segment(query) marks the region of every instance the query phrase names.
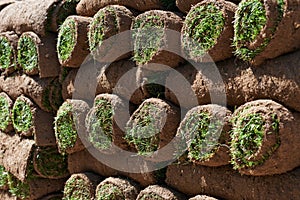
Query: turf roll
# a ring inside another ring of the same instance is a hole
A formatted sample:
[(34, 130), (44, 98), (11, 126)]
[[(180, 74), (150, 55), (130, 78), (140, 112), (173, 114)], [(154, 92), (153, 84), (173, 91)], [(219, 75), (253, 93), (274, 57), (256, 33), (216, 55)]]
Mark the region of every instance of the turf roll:
[(177, 131), (176, 137), (182, 140), (179, 144), (183, 144), (183, 146), (179, 145), (178, 147), (183, 147), (187, 148), (187, 152), (178, 160), (181, 162), (191, 162), (195, 164), (209, 166), (220, 166), (230, 164), (229, 147), (230, 136), (231, 126), (230, 122), (231, 116), (231, 111), (224, 107), (214, 104), (206, 105), (198, 106), (188, 111), (186, 115), (182, 121)]
[(9, 132), (13, 131), (13, 126), (12, 122), (11, 113), (13, 106), (13, 102), (9, 96), (6, 93), (2, 92), (0, 94), (0, 130), (3, 132), (9, 133)]
[(170, 67), (176, 67), (183, 61), (182, 57), (163, 49), (167, 47), (175, 52), (180, 49), (180, 37), (174, 36), (176, 34), (168, 34), (167, 29), (175, 31), (180, 32), (183, 24), (181, 16), (180, 16), (175, 13), (167, 11), (155, 10), (151, 10), (137, 16), (132, 26), (133, 33), (132, 34), (134, 49), (134, 55), (133, 59), (138, 65), (142, 65), (150, 63), (156, 63), (169, 66)]
[(7, 191), (9, 189), (8, 184), (8, 179), (9, 173), (5, 168), (4, 166), (0, 165), (0, 190), (3, 191)]
[[(300, 80), (298, 75), (300, 72), (299, 66), (300, 58), (300, 51), (298, 51), (293, 53), (282, 56), (272, 60), (267, 61), (260, 67), (249, 66), (247, 63), (233, 59), (228, 60), (216, 63), (224, 84), (227, 100), (227, 105), (232, 107), (239, 106), (249, 101), (252, 101), (258, 99), (271, 99), (280, 103), (290, 109), (300, 112), (300, 106), (298, 102), (300, 98)], [(189, 81), (192, 91), (196, 94), (190, 94), (186, 88), (182, 88), (181, 83), (177, 81), (177, 75), (170, 74), (166, 81), (169, 84), (179, 88), (181, 93), (176, 95), (180, 95), (183, 97), (194, 95), (197, 97), (199, 105), (211, 103), (209, 87), (209, 82), (214, 81), (210, 74), (211, 66), (209, 65), (203, 65), (200, 71), (195, 70), (191, 65), (182, 66), (176, 69)], [(166, 99), (177, 105), (179, 104), (174, 94), (167, 87), (165, 95)], [(182, 107), (189, 108), (194, 105), (189, 98), (185, 98), (185, 101), (180, 103)]]
[(59, 76), (60, 70), (60, 66), (57, 55), (56, 50), (56, 35), (48, 34), (44, 37), (40, 37), (33, 32), (24, 32), (20, 37), (18, 43), (18, 55), (17, 55), (19, 67), (28, 75), (39, 75), (40, 78), (55, 77)]
[(69, 16), (60, 27), (58, 35), (57, 46), (58, 57), (60, 62), (63, 66), (78, 68), (82, 64), (86, 57), (89, 53), (88, 34), (87, 36), (88, 31), (88, 27), (93, 18), (87, 17), (83, 17), (73, 15), (75, 16)]
[(165, 186), (155, 185), (153, 185), (146, 188), (140, 192), (137, 198), (137, 200), (150, 200), (154, 199), (159, 200), (180, 200), (187, 199), (187, 197), (183, 194)]
[(19, 37), (13, 32), (3, 32), (5, 33), (0, 33), (0, 70), (4, 75), (8, 75), (15, 71), (17, 67), (17, 45)]
[(216, 198), (205, 195), (198, 195), (189, 199), (190, 200), (219, 200)]
[(299, 154), (296, 147), (300, 139), (298, 135), (300, 115), (299, 113), (290, 111), (281, 105), (271, 100), (258, 100), (246, 103), (238, 108), (234, 113), (232, 117), (233, 130), (231, 136), (230, 152), (232, 166), (242, 174), (257, 176), (279, 174), (292, 170), (300, 165), (299, 160)]
[(125, 0), (103, 0), (99, 1), (87, 0), (81, 0), (77, 6), (76, 10), (79, 15), (88, 16), (93, 16), (97, 13), (99, 9), (103, 8), (109, 5), (119, 5), (124, 6), (143, 12), (148, 10), (159, 9), (173, 9), (175, 6), (175, 0), (144, 0), (136, 2), (137, 1)]
[(94, 199), (96, 187), (102, 179), (100, 176), (95, 174), (86, 172), (86, 173), (73, 174), (67, 181), (65, 184), (64, 190), (64, 194), (63, 199), (74, 199), (79, 200)]
[(232, 39), (234, 34), (233, 27), (234, 14), (236, 10), (237, 6), (230, 2), (223, 0), (219, 1), (209, 0), (205, 0), (200, 3), (196, 4), (189, 12), (186, 17), (184, 23), (181, 33), (182, 34), (181, 39), (183, 53), (190, 59), (196, 62), (215, 62), (229, 58), (233, 56)]
[(122, 199), (127, 200), (136, 199), (138, 195), (139, 191), (139, 186), (135, 183), (127, 179), (110, 177), (108, 178), (107, 178), (103, 181), (97, 186), (96, 191), (95, 200), (103, 200), (108, 199), (113, 200)]
[(55, 138), (53, 128), (54, 115), (46, 112), (37, 107), (30, 99), (22, 95), (16, 99), (11, 112), (12, 120), (13, 125), (16, 132), (22, 136), (29, 137), (33, 136), (35, 141), (37, 145), (41, 146), (50, 145), (55, 145)]
[[(81, 100), (72, 100), (68, 99), (62, 104), (57, 112), (54, 122), (54, 127), (56, 140), (58, 147), (60, 153), (65, 154), (70, 154), (79, 151), (83, 150), (85, 148), (81, 140), (86, 138), (85, 118), (89, 110), (89, 105), (85, 102)], [(81, 136), (78, 135), (81, 134)]]
[(299, 28), (300, 4), (298, 1), (288, 0), (267, 1), (257, 0), (253, 1), (247, 0), (243, 0), (238, 6), (235, 16), (234, 29), (235, 30), (233, 44), (235, 48), (235, 54), (243, 60), (248, 61), (254, 65), (261, 65), (265, 60), (274, 58), (286, 53), (293, 51), (300, 47), (300, 33)]
[(144, 101), (132, 115), (126, 125), (126, 134), (125, 139), (130, 145), (138, 154), (143, 156), (147, 159), (153, 160), (154, 162), (161, 161), (165, 161), (170, 159), (170, 155), (159, 155), (158, 150), (162, 148), (168, 144), (172, 140), (176, 133), (176, 130), (179, 125), (180, 121), (180, 113), (179, 109), (170, 103), (156, 98), (151, 98)]

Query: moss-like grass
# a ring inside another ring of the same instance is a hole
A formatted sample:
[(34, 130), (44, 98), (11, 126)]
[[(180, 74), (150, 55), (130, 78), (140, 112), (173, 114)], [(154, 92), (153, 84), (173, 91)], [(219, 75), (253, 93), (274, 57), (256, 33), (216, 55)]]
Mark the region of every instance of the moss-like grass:
[(72, 109), (72, 105), (65, 101), (59, 109), (55, 118), (54, 124), (55, 134), (57, 140), (58, 146), (62, 154), (64, 154), (67, 149), (74, 147), (75, 144), (78, 136), (77, 137), (77, 132), (73, 119)]
[(85, 181), (85, 180), (77, 178), (70, 178), (66, 183), (64, 189), (64, 195), (63, 200), (85, 200), (92, 199), (91, 193), (89, 187), (90, 187)]
[(97, 192), (95, 200), (116, 200), (125, 199), (125, 198), (122, 192), (119, 187), (116, 186), (112, 184), (105, 184), (100, 187)]
[(35, 163), (37, 166), (38, 170), (43, 176), (48, 177), (63, 177), (69, 174), (68, 170), (67, 157), (58, 153), (57, 149), (52, 147), (38, 147), (36, 150), (35, 158)]
[(15, 177), (10, 173), (8, 173), (8, 182), (9, 192), (14, 196), (18, 197), (20, 199), (27, 199), (30, 195), (30, 187), (28, 183), (24, 182), (22, 182)]
[(253, 158), (255, 154), (261, 147), (266, 134), (278, 134), (279, 130), (279, 121), (276, 115), (271, 116), (273, 120), (272, 125), (273, 131), (270, 133), (265, 133), (265, 128), (266, 122), (262, 115), (258, 113), (252, 113), (245, 116), (238, 116), (233, 119), (233, 128), (231, 136), (232, 140), (230, 146), (231, 158), (232, 156), (231, 162), (233, 165), (234, 169), (251, 168), (261, 164), (279, 147), (280, 141), (273, 145), (271, 149), (263, 155), (262, 159), (258, 160)]
[(2, 165), (1, 167), (0, 165), (0, 189), (3, 189), (8, 187), (8, 178), (9, 174)]
[(137, 62), (139, 64), (144, 64), (148, 63), (157, 52), (162, 45), (162, 40), (164, 33), (164, 26), (163, 22), (160, 18), (160, 17), (156, 15), (151, 15), (153, 16), (144, 16), (136, 20), (133, 25), (133, 31), (134, 51), (134, 55), (133, 60)]
[(106, 100), (100, 99), (95, 104), (95, 112), (90, 116), (89, 117), (87, 121), (87, 127), (89, 127), (89, 141), (97, 148), (101, 150), (109, 149), (111, 147), (113, 131), (112, 123), (113, 121), (113, 109), (111, 103)]
[(19, 65), (26, 71), (30, 71), (35, 69), (39, 67), (38, 64), (38, 54), (36, 45), (33, 39), (33, 38), (30, 37), (26, 35), (22, 35), (24, 36), (21, 36), (18, 42), (18, 48), (17, 46), (18, 52), (18, 57), (17, 55)]
[(0, 130), (5, 131), (10, 123), (11, 122), (10, 109), (9, 104), (6, 98), (2, 96), (0, 96)]
[(18, 98), (14, 104), (12, 111), (12, 120), (14, 128), (19, 132), (27, 131), (32, 127), (33, 123), (33, 118), (30, 106), (25, 102), (19, 99)]
[(72, 19), (66, 19), (64, 23), (60, 26), (58, 36), (57, 48), (58, 56), (60, 60), (65, 61), (69, 59), (74, 49), (76, 42), (77, 33), (76, 32), (76, 24), (74, 20)]
[(183, 39), (184, 49), (191, 57), (195, 57), (202, 56), (210, 49), (216, 44), (217, 40), (220, 36), (220, 35), (224, 28), (225, 20), (222, 12), (215, 4), (211, 3), (210, 4), (198, 6), (193, 8), (188, 14), (185, 21), (185, 30), (183, 34)]
[(129, 144), (133, 144), (137, 150), (139, 155), (150, 156), (154, 151), (158, 150), (159, 142), (160, 140), (159, 135), (160, 131), (158, 127), (157, 123), (159, 123), (160, 119), (157, 119), (159, 111), (154, 105), (145, 105), (139, 112), (135, 117), (134, 121), (130, 126), (126, 127), (126, 134), (125, 139)]
[(2, 36), (0, 36), (0, 69), (4, 70), (7, 69), (12, 66), (13, 63), (11, 62), (15, 62), (13, 60), (13, 50), (8, 39), (6, 37)]
[[(265, 48), (270, 42), (271, 38), (265, 38), (264, 42), (260, 46), (255, 49), (250, 49), (246, 46), (250, 43), (254, 41), (261, 32), (261, 30), (265, 27), (267, 20), (266, 12), (263, 1), (259, 0), (249, 0), (247, 1), (243, 1), (239, 4), (235, 15), (234, 28), (234, 35), (233, 46), (236, 48), (235, 53), (241, 59), (246, 61), (250, 61), (265, 49)], [(280, 22), (283, 16), (284, 8), (284, 0), (278, 0), (278, 8), (279, 16), (277, 20), (277, 24)], [(277, 31), (275, 26), (273, 31), (273, 32)]]
[(162, 200), (165, 198), (163, 198), (157, 194), (153, 193), (148, 193), (150, 194), (146, 194), (141, 197), (140, 200)]

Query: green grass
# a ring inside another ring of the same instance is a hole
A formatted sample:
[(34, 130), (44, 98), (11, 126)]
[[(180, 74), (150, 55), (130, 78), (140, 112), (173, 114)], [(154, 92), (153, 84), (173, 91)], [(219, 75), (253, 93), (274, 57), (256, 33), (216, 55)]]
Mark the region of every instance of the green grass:
[(72, 109), (72, 105), (66, 102), (64, 103), (63, 103), (61, 107), (60, 107), (54, 122), (55, 126), (54, 125), (56, 139), (57, 139), (58, 146), (61, 152), (61, 153), (65, 154), (66, 150), (70, 148), (74, 147), (75, 144), (77, 139), (77, 132), (73, 119)]
[(102, 185), (97, 192), (95, 200), (116, 200), (125, 199), (125, 198), (122, 192), (119, 187), (116, 186), (112, 184), (104, 184), (106, 185)]
[(14, 196), (18, 197), (20, 199), (27, 199), (30, 195), (30, 187), (28, 183), (24, 182), (22, 182), (12, 175), (13, 174), (8, 173), (8, 180), (9, 192)]
[(52, 147), (38, 147), (36, 151), (35, 158), (35, 162), (37, 166), (38, 170), (43, 176), (48, 177), (63, 177), (69, 174), (68, 170), (67, 157), (58, 153), (57, 149)]
[(7, 69), (12, 66), (13, 63), (11, 62), (15, 62), (13, 60), (13, 50), (10, 44), (10, 43), (6, 37), (0, 36), (0, 69), (4, 70)]
[(0, 96), (0, 130), (4, 131), (6, 130), (8, 126), (11, 121), (10, 111), (9, 104), (6, 98), (2, 96)]
[(142, 200), (163, 200), (163, 198), (157, 194), (153, 193), (148, 193), (150, 194), (145, 194), (139, 199)]
[(74, 20), (72, 19), (66, 19), (64, 23), (60, 26), (58, 36), (57, 48), (58, 56), (60, 60), (65, 61), (69, 59), (74, 49), (76, 42), (76, 24)]
[(0, 189), (2, 189), (8, 187), (8, 178), (9, 174), (5, 169), (4, 167), (0, 165)]
[(153, 105), (149, 104), (151, 105), (145, 105), (139, 112), (135, 117), (134, 121), (130, 125), (126, 127), (126, 134), (125, 139), (129, 144), (133, 144), (137, 150), (139, 155), (150, 156), (154, 151), (158, 150), (159, 142), (160, 140), (159, 135), (160, 131), (158, 127), (157, 123), (159, 123), (161, 119), (157, 119), (159, 118), (158, 113), (160, 113), (158, 109)]
[(90, 187), (85, 181), (85, 180), (77, 178), (70, 178), (66, 183), (64, 189), (64, 195), (63, 200), (85, 200), (92, 199), (91, 193), (89, 187)]
[(22, 35), (24, 36), (21, 36), (18, 42), (18, 62), (21, 67), (26, 71), (30, 71), (35, 69), (39, 67), (38, 64), (38, 54), (36, 45), (33, 39), (33, 38), (30, 37), (26, 35)]
[(90, 116), (89, 117), (87, 121), (87, 127), (89, 127), (89, 141), (97, 148), (103, 150), (108, 149), (111, 147), (113, 131), (112, 123), (113, 121), (113, 113), (114, 115), (113, 109), (111, 103), (106, 100), (102, 99), (101, 99), (96, 102), (94, 109), (96, 111)]
[(31, 128), (33, 124), (32, 123), (33, 118), (30, 106), (25, 102), (19, 99), (18, 98), (14, 104), (12, 111), (12, 120), (14, 128), (19, 132), (27, 131)]
[(257, 113), (252, 113), (245, 116), (238, 116), (233, 119), (233, 127), (231, 137), (232, 140), (230, 146), (231, 158), (232, 156), (231, 162), (235, 169), (247, 168), (251, 168), (261, 164), (279, 147), (281, 141), (277, 141), (269, 151), (264, 155), (262, 159), (258, 160), (254, 158), (255, 154), (260, 148), (263, 144), (264, 137), (266, 137), (265, 134), (278, 134), (279, 128), (279, 121), (276, 115), (272, 115), (273, 122), (271, 123), (274, 132), (270, 133), (265, 133), (265, 127), (266, 123), (264, 119), (261, 114)]
[(138, 18), (134, 23), (133, 26), (133, 31), (134, 51), (134, 55), (133, 60), (137, 62), (139, 64), (144, 64), (148, 63), (157, 52), (162, 45), (162, 40), (164, 33), (164, 26), (163, 22), (160, 18), (159, 16), (153, 15), (151, 16), (143, 16), (142, 18)]
[(224, 28), (225, 20), (222, 12), (217, 6), (212, 3), (209, 4), (198, 6), (193, 9), (189, 13), (186, 18), (185, 23), (186, 28), (183, 34), (183, 40), (184, 50), (189, 54), (191, 58), (195, 57), (202, 56), (210, 49), (216, 44), (217, 40), (220, 36), (220, 35)]

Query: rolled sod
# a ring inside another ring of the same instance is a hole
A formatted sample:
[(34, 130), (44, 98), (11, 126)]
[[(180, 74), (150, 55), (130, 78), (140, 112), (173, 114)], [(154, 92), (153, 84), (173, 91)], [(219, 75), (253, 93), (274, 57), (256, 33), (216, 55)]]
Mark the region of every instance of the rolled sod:
[(292, 170), (300, 165), (299, 160), (299, 154), (296, 147), (300, 139), (298, 135), (300, 115), (299, 113), (290, 111), (281, 105), (271, 100), (258, 100), (246, 103), (238, 108), (234, 113), (232, 117), (233, 121), (233, 130), (231, 136), (230, 152), (232, 166), (242, 174), (252, 175), (257, 176), (279, 174)]
[[(131, 11), (126, 8), (127, 7), (115, 5), (110, 5), (112, 6), (107, 6), (101, 9), (97, 12), (93, 18), (92, 22), (90, 24), (88, 34), (89, 43), (89, 47), (90, 51), (96, 53), (101, 50), (106, 50), (108, 48), (105, 44), (104, 48), (102, 45), (104, 40), (108, 39), (110, 37), (118, 34), (125, 31), (130, 30), (131, 25), (134, 17)], [(118, 42), (118, 48), (123, 48), (121, 46), (130, 47), (131, 42), (130, 35), (128, 32), (127, 38), (123, 35), (122, 41)], [(130, 52), (126, 54), (117, 59), (120, 60), (131, 56)]]
[(59, 61), (63, 66), (78, 68), (83, 62), (87, 56), (90, 52), (88, 42), (88, 27), (93, 18), (88, 17), (74, 16), (69, 16), (60, 27), (58, 35), (57, 45), (57, 49)]
[(235, 54), (243, 60), (251, 62), (254, 65), (261, 65), (265, 60), (274, 58), (286, 53), (299, 49), (300, 45), (299, 17), (300, 17), (300, 3), (289, 0), (266, 1), (256, 0), (255, 1), (243, 0), (239, 5), (235, 15), (234, 30), (235, 30), (233, 44), (235, 48)]
[(237, 6), (230, 2), (224, 0), (218, 1), (210, 0), (206, 0), (193, 6), (187, 15), (185, 19), (181, 34), (182, 52), (190, 59), (196, 62), (215, 62), (229, 58), (233, 56), (232, 40), (234, 33), (233, 28), (234, 14), (236, 10)]
[[(282, 104), (288, 108), (300, 112), (300, 107), (298, 99), (300, 99), (300, 80), (298, 75), (300, 72), (299, 66), (300, 58), (300, 51), (298, 51), (293, 53), (282, 56), (272, 60), (267, 61), (260, 67), (253, 67), (244, 62), (231, 59), (216, 64), (223, 81), (226, 92), (227, 101), (227, 105), (232, 107), (239, 106), (249, 101), (252, 101), (258, 99), (272, 99)], [(193, 91), (197, 97), (199, 105), (211, 103), (209, 88), (207, 82), (213, 80), (210, 74), (211, 66), (203, 65), (202, 69), (198, 73), (191, 65), (186, 65), (178, 68), (177, 69), (189, 82)], [(176, 95), (184, 97), (194, 95), (188, 93), (186, 88), (182, 88), (181, 82), (178, 82), (176, 76), (171, 73), (165, 82), (179, 88), (181, 93)], [(179, 104), (174, 94), (167, 87), (165, 95), (166, 99), (177, 105)], [(194, 105), (189, 98), (185, 98), (186, 101), (182, 102), (181, 106), (189, 108)]]
[(8, 189), (8, 179), (9, 173), (5, 168), (5, 167), (0, 165), (0, 190), (5, 191), (9, 190)]
[(217, 199), (216, 198), (204, 195), (198, 195), (189, 199), (190, 200), (219, 200)]
[(140, 190), (138, 185), (135, 183), (127, 179), (110, 177), (108, 178), (107, 178), (103, 181), (97, 186), (96, 191), (95, 200), (104, 200), (108, 199), (113, 200), (122, 199), (127, 200), (136, 199)]
[[(198, 106), (188, 111), (188, 112), (182, 121), (177, 131), (176, 137), (178, 137), (181, 141), (177, 144), (182, 144), (187, 149), (187, 153), (180, 157), (186, 161), (192, 162), (196, 164), (208, 166), (220, 166), (230, 164), (229, 147), (231, 124), (230, 122), (231, 118), (231, 111), (224, 107), (217, 105), (212, 104), (210, 105), (206, 105)], [(184, 160), (179, 159), (180, 163)], [(182, 147), (180, 145), (176, 148)]]
[(241, 175), (237, 172), (233, 170), (228, 166), (218, 167), (197, 166), (191, 164), (187, 165), (170, 165), (168, 168), (166, 182), (169, 186), (175, 188), (175, 189), (188, 195), (193, 195), (204, 194), (222, 199), (230, 199), (234, 200), (245, 199), (253, 200), (260, 199), (274, 199), (278, 200), (283, 198), (286, 199), (297, 199), (300, 194), (299, 189), (299, 185), (300, 181), (299, 177), (300, 169), (298, 168), (290, 172), (279, 175), (252, 177), (254, 176)]
[(69, 178), (65, 184), (64, 190), (64, 194), (63, 199), (74, 199), (79, 200), (94, 199), (96, 187), (102, 179), (100, 176), (92, 173), (84, 173), (74, 174)]
[(56, 51), (56, 36), (53, 34), (48, 34), (44, 37), (40, 37), (33, 32), (24, 32), (20, 37), (18, 43), (18, 55), (17, 57), (18, 63), (24, 72), (29, 75), (39, 75), (40, 78), (55, 77), (59, 76), (60, 70), (60, 63), (59, 63)]
[(126, 134), (125, 139), (138, 154), (144, 156), (148, 159), (156, 161), (166, 160), (170, 160), (170, 155), (165, 155), (166, 157), (159, 155), (157, 151), (165, 146), (172, 140), (175, 135), (180, 122), (180, 113), (179, 109), (172, 104), (157, 98), (151, 98), (144, 101), (132, 115), (126, 125)]
[[(58, 147), (60, 153), (65, 154), (70, 154), (79, 151), (83, 150), (85, 148), (81, 140), (86, 138), (85, 118), (90, 108), (87, 103), (81, 100), (66, 100), (60, 107), (55, 118), (54, 123), (54, 127), (56, 140)], [(81, 136), (78, 135), (81, 134)]]
[(98, 11), (100, 9), (110, 5), (119, 5), (124, 6), (135, 9), (135, 10), (143, 12), (148, 10), (161, 9), (173, 9), (175, 6), (175, 0), (144, 0), (136, 2), (137, 1), (125, 0), (107, 0), (101, 1), (85, 0), (81, 0), (77, 6), (76, 10), (79, 15), (86, 16), (94, 16)]
[(124, 138), (125, 134), (123, 130), (124, 130), (126, 123), (129, 119), (129, 114), (128, 107), (126, 110), (126, 104), (123, 99), (122, 99), (116, 95), (110, 94), (100, 94), (95, 97), (94, 104), (93, 106), (87, 115), (86, 120), (86, 125), (88, 133), (88, 141), (98, 150), (103, 152), (107, 151), (109, 152), (115, 149), (112, 145), (113, 144), (120, 148), (128, 149), (128, 145)]
[(159, 200), (180, 200), (187, 199), (187, 197), (183, 194), (165, 186), (155, 185), (153, 185), (146, 188), (140, 192), (137, 198), (137, 200), (150, 200), (154, 199)]
[(0, 26), (0, 32), (10, 31), (14, 31), (18, 34), (22, 34), (23, 32), (32, 31), (41, 36), (45, 36), (48, 31), (57, 32), (57, 24), (60, 24), (67, 16), (71, 14), (75, 14), (74, 6), (69, 6), (72, 4), (71, 1), (65, 0), (47, 0), (40, 2), (33, 0), (25, 1), (18, 1), (8, 6), (1, 10), (0, 14), (0, 18), (2, 19)]
[(13, 32), (3, 32), (5, 33), (0, 33), (0, 70), (4, 75), (8, 75), (15, 71), (17, 67), (17, 45), (19, 37)]
[(58, 179), (65, 178), (70, 175), (69, 174), (68, 167), (68, 162), (67, 156), (61, 155), (58, 151), (56, 146), (49, 146), (45, 147), (36, 147), (33, 153), (33, 163), (34, 169), (40, 177), (44, 178), (53, 179)]
[(169, 66), (170, 67), (177, 67), (183, 60), (181, 57), (169, 51), (163, 49), (167, 47), (173, 51), (179, 50), (180, 46), (180, 39), (178, 33), (178, 38), (172, 34), (167, 34), (166, 28), (175, 31), (180, 32), (183, 24), (181, 16), (169, 11), (153, 10), (138, 15), (132, 25), (133, 34), (132, 36), (134, 48), (134, 55), (133, 59), (138, 65), (142, 65), (150, 63), (156, 63)]
[(6, 93), (2, 92), (0, 94), (0, 130), (3, 132), (9, 133), (9, 132), (13, 131), (13, 126), (12, 122), (11, 113), (13, 106), (13, 102), (9, 96)]

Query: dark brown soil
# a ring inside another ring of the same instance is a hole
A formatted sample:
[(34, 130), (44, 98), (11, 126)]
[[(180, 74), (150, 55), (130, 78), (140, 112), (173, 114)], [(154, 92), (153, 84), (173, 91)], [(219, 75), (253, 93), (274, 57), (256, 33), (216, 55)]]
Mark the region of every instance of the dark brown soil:
[(197, 4), (198, 3), (204, 1), (202, 0), (176, 0), (176, 5), (179, 9), (181, 11), (184, 13), (188, 13), (190, 11), (191, 7)]
[[(151, 186), (150, 186), (141, 191), (137, 198), (137, 200), (149, 200), (156, 199), (173, 200), (184, 200), (188, 198), (185, 195), (178, 192), (165, 186), (153, 185)], [(156, 197), (157, 196), (159, 197)]]
[[(9, 111), (10, 113), (13, 107), (13, 102), (9, 96), (4, 92), (1, 92), (0, 95), (1, 98), (5, 98), (6, 102), (7, 101), (9, 109)], [(11, 119), (11, 115), (10, 114), (10, 119), (8, 124), (6, 128), (4, 129), (6, 130), (1, 130), (2, 132), (9, 133), (13, 131), (14, 130)]]
[(188, 165), (170, 165), (168, 168), (166, 181), (168, 185), (186, 194), (191, 195), (204, 194), (224, 199), (237, 200), (243, 199), (254, 200), (275, 199), (273, 200), (286, 199), (298, 199), (300, 194), (299, 187), (300, 181), (299, 177), (300, 169), (298, 168), (291, 172), (280, 175), (257, 177), (242, 175), (232, 170), (230, 166), (218, 167), (211, 167)]
[(68, 74), (65, 78), (62, 83), (62, 94), (63, 100), (70, 99), (72, 99), (73, 94), (75, 91), (74, 81), (75, 81), (78, 70), (79, 69), (73, 69), (71, 70), (70, 70)]
[(14, 72), (18, 66), (17, 65), (17, 51), (18, 39), (19, 39), (18, 35), (13, 32), (3, 32), (5, 33), (0, 33), (0, 36), (4, 37), (9, 41), (12, 51), (13, 51), (11, 59), (11, 65), (6, 69), (2, 71), (2, 74), (6, 76), (7, 76)]
[[(227, 105), (232, 107), (241, 105), (249, 101), (260, 99), (271, 99), (276, 101), (291, 109), (298, 111), (300, 111), (300, 107), (298, 101), (300, 98), (300, 85), (299, 78), (300, 68), (298, 67), (300, 60), (300, 51), (298, 51), (266, 62), (261, 67), (252, 67), (243, 62), (232, 59), (227, 60), (216, 64), (223, 80), (227, 99)], [(191, 83), (191, 89), (194, 91), (200, 105), (211, 103), (211, 101), (207, 82), (214, 79), (216, 77), (211, 77), (210, 70), (212, 66), (204, 65), (198, 73), (196, 71), (191, 65), (185, 65), (176, 69)], [(171, 73), (167, 81), (170, 84), (180, 88), (180, 94), (175, 94), (183, 97), (192, 97), (193, 94), (190, 94), (188, 88), (182, 88), (182, 83), (177, 81), (176, 75)], [(178, 102), (174, 94), (167, 88), (165, 98), (178, 105)], [(189, 108), (193, 105), (192, 98), (184, 98), (186, 99), (181, 106)]]
[(51, 86), (49, 92), (49, 101), (51, 106), (54, 111), (56, 111), (58, 110), (60, 105), (62, 105), (63, 101), (62, 92), (62, 86), (57, 77), (56, 80), (55, 78), (51, 84)]
[(64, 194), (58, 193), (52, 193), (54, 194), (49, 194), (41, 198), (40, 200), (49, 200), (62, 199), (63, 195)]

